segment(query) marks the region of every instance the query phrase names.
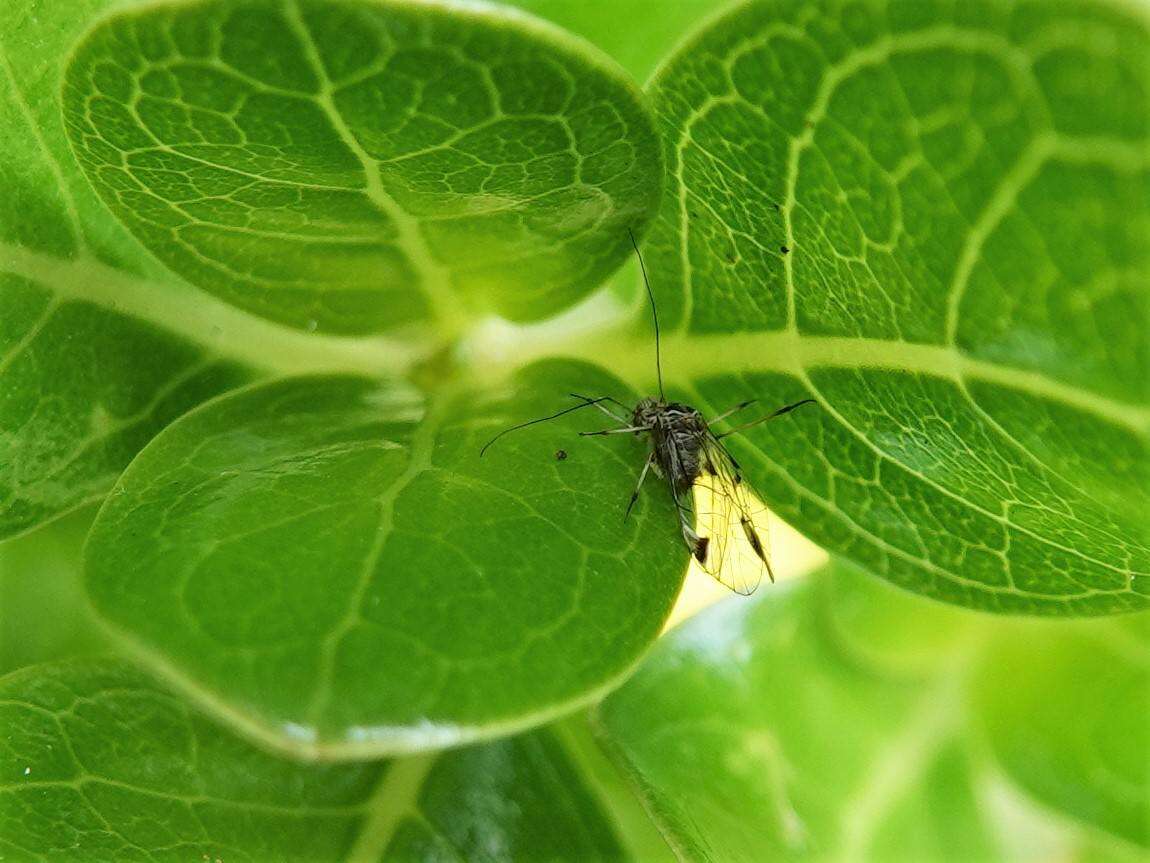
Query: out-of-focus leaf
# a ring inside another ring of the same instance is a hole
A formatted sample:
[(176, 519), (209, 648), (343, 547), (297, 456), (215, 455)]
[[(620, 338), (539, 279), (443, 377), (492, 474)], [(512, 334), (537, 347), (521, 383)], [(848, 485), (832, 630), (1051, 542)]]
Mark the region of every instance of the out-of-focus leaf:
[(1041, 804), (1125, 839), (1140, 848), (1150, 847), (1150, 614), (1106, 625), (1066, 626), (1053, 635), (1047, 627), (1018, 625), (999, 638), (987, 653), (979, 679), (978, 717), (993, 753), (1005, 772)]
[[(1079, 848), (1112, 849), (1116, 859), (1133, 859), (1150, 846), (1150, 774), (1146, 761), (1146, 694), (1150, 689), (1150, 661), (1145, 642), (1130, 638), (1127, 620), (1019, 624), (915, 598), (843, 565), (748, 602), (728, 601), (683, 624), (660, 642), (639, 672), (598, 709), (603, 732), (645, 795), (668, 840), (690, 860), (1031, 860), (1039, 847), (1048, 859), (1067, 859)], [(1047, 813), (1029, 824), (1017, 816), (1029, 800), (1039, 800)]]

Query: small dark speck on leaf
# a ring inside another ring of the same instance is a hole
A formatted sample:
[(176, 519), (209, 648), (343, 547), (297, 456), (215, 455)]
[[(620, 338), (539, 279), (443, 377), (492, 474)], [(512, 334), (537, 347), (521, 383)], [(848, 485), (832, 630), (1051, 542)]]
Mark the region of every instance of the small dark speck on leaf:
[(564, 450), (561, 449), (556, 451), (555, 455), (556, 461), (562, 461), (567, 459), (568, 453)]
[(788, 254), (790, 250), (788, 246), (784, 245), (780, 246), (780, 248), (781, 254)]

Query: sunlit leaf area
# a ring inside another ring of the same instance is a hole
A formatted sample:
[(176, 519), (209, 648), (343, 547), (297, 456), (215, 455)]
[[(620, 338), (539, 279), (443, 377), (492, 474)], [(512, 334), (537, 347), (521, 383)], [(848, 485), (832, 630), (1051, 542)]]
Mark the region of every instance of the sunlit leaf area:
[(227, 863), (367, 861), (806, 861), (810, 863), (1139, 863), (1150, 854), (1150, 2), (1138, 0), (467, 0), (0, 0), (0, 861)]

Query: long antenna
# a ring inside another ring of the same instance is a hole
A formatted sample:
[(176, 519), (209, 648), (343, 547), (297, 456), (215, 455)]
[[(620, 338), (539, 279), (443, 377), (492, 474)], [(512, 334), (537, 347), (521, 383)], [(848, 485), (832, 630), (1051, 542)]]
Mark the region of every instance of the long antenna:
[(585, 399), (582, 403), (562, 410), (554, 414), (515, 425), (500, 432), (480, 449), (480, 457), (500, 438), (509, 433), (535, 424), (552, 420), (574, 411), (610, 400), (610, 397), (601, 397), (593, 399), (581, 398)]
[(656, 362), (660, 400), (665, 401), (661, 363), (660, 329), (655, 300), (639, 247), (632, 231), (628, 227), (628, 234), (639, 261), (643, 278), (649, 298), (654, 323)]

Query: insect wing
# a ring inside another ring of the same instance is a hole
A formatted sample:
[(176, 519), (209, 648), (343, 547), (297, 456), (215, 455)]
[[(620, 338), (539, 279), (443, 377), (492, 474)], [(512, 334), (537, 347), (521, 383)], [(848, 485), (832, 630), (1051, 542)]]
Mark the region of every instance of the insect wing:
[(705, 572), (736, 593), (748, 595), (754, 592), (765, 574), (774, 581), (768, 559), (767, 510), (746, 488), (738, 465), (717, 439), (708, 432), (700, 444), (700, 471), (692, 489), (697, 533), (707, 541), (706, 553), (700, 563)]

